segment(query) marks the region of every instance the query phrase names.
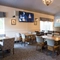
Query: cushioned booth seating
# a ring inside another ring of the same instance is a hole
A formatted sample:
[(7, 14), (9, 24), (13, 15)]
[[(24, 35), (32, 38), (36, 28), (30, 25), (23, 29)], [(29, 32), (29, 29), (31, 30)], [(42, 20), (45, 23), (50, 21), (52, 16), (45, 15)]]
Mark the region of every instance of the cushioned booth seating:
[(47, 34), (51, 34), (55, 32), (54, 31), (48, 31)]
[(44, 32), (35, 31), (37, 36), (41, 36), (44, 35)]
[(40, 32), (40, 35), (44, 35), (44, 32)]
[(54, 33), (60, 33), (59, 31), (54, 31)]
[(47, 35), (49, 34), (53, 36), (59, 36), (60, 34), (60, 32), (56, 31), (49, 31), (48, 30)]
[(60, 32), (58, 31), (48, 31), (48, 34), (56, 33), (60, 34)]

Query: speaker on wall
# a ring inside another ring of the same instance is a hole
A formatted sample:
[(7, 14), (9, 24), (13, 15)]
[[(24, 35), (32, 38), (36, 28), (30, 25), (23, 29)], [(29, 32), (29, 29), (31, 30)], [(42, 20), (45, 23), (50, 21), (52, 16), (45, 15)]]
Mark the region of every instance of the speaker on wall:
[(14, 10), (13, 14), (13, 18), (14, 17), (18, 16), (18, 11)]

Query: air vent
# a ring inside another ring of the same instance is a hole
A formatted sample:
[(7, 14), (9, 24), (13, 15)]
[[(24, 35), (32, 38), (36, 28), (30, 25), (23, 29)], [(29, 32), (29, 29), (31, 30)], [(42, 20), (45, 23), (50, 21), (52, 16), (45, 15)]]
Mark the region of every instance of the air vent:
[(0, 12), (0, 17), (6, 17), (6, 13), (4, 12)]

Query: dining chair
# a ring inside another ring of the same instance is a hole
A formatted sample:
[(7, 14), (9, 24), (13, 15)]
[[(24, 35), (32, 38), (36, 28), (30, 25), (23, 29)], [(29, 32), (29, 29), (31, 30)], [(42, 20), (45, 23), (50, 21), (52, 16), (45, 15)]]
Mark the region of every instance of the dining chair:
[(21, 34), (20, 33), (16, 33), (15, 36), (15, 42), (21, 42), (22, 41)]
[(55, 45), (55, 41), (53, 40), (48, 39), (47, 42), (47, 50), (54, 52), (52, 53), (53, 55), (55, 51), (56, 53), (57, 51), (57, 55), (59, 51), (59, 46), (57, 45)]
[(33, 33), (31, 36), (30, 34), (30, 40), (32, 44), (35, 42), (36, 42), (36, 37)]
[(42, 52), (42, 48), (44, 45), (44, 39), (42, 37), (38, 36), (36, 36), (36, 43), (37, 41), (36, 49), (36, 51), (39, 45), (40, 48)]
[(11, 50), (9, 51), (13, 52), (14, 55), (14, 39), (16, 38), (6, 38), (8, 39), (4, 39), (0, 44), (0, 47), (2, 51), (3, 56), (4, 58), (4, 51), (7, 50)]
[(28, 43), (30, 40), (29, 36), (24, 35), (26, 34), (21, 34), (22, 40), (22, 42), (24, 43), (24, 47), (27, 41)]

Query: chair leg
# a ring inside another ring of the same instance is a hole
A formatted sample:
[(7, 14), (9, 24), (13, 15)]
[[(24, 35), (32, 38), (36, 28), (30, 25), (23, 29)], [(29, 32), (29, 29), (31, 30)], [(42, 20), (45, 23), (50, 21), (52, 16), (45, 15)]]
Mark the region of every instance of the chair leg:
[(14, 47), (13, 49), (13, 55), (14, 53)]
[(4, 51), (2, 51), (3, 59), (4, 57)]
[(53, 50), (52, 55), (53, 58), (54, 56), (54, 54), (55, 50)]
[(59, 55), (60, 54), (59, 49), (58, 47), (57, 49), (57, 55)]
[(41, 53), (42, 51), (42, 45), (41, 47)]
[(24, 44), (25, 47), (25, 42), (23, 42)]
[(38, 46), (37, 44), (36, 47), (36, 51), (38, 47)]
[(46, 50), (46, 52), (47, 50), (46, 55), (48, 55), (48, 48), (47, 46)]

